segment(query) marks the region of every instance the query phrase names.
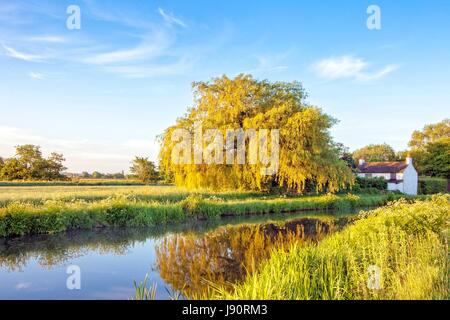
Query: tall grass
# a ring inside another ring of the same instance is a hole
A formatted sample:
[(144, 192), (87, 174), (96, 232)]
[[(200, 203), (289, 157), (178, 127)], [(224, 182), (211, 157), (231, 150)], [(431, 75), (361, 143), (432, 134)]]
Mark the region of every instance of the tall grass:
[(237, 200), (225, 201), (219, 198), (205, 198), (198, 196), (189, 196), (184, 200), (175, 203), (169, 202), (141, 201), (132, 197), (120, 196), (93, 202), (78, 200), (67, 202), (55, 200), (50, 200), (38, 205), (28, 203), (14, 202), (0, 209), (0, 237), (30, 234), (51, 233), (77, 229), (89, 229), (97, 227), (144, 227), (158, 224), (185, 220), (190, 218), (205, 219), (228, 215), (265, 214), (270, 213), (291, 212), (305, 210), (349, 210), (355, 208), (382, 205), (401, 196), (394, 194), (373, 196), (358, 196), (350, 195), (342, 196), (330, 195), (311, 197)]
[[(385, 207), (364, 213), (361, 220), (343, 230), (325, 239), (317, 245), (299, 246), (294, 244), (288, 251), (282, 250), (275, 251), (269, 260), (261, 266), (258, 272), (248, 276), (242, 283), (233, 286), (232, 290), (219, 286), (215, 286), (212, 294), (202, 298), (227, 299), (413, 299), (448, 299), (448, 247), (445, 234), (448, 234), (450, 211), (449, 195), (434, 196), (431, 200), (410, 202), (400, 200)], [(375, 268), (379, 270), (379, 287), (367, 286), (371, 280), (369, 272)]]
[(149, 288), (147, 285), (148, 279), (148, 274), (145, 275), (144, 281), (139, 283), (139, 285), (135, 280), (134, 282), (135, 296), (130, 299), (135, 300), (155, 300), (156, 296), (157, 285), (156, 283), (152, 283)]

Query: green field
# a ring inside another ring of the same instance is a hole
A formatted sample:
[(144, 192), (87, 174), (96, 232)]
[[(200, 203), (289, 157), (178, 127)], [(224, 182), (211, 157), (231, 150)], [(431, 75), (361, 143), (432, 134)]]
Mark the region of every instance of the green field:
[(241, 199), (253, 197), (264, 197), (268, 195), (256, 192), (224, 192), (190, 191), (172, 186), (148, 186), (144, 185), (132, 186), (123, 186), (119, 185), (113, 186), (81, 186), (67, 185), (63, 186), (57, 185), (31, 186), (25, 185), (19, 186), (0, 186), (0, 207), (4, 207), (12, 202), (17, 202), (37, 204), (41, 204), (47, 200), (55, 200), (67, 202), (78, 200), (88, 201), (89, 202), (102, 200), (114, 196), (125, 196), (144, 201), (166, 201), (173, 202), (180, 201), (192, 194), (201, 194), (205, 196), (217, 196), (226, 199)]
[(0, 187), (11, 187), (15, 186), (19, 187), (30, 186), (28, 187), (37, 186), (141, 186), (146, 184), (138, 180), (122, 179), (71, 179), (73, 180), (51, 181), (25, 181), (21, 180), (15, 181), (0, 181)]

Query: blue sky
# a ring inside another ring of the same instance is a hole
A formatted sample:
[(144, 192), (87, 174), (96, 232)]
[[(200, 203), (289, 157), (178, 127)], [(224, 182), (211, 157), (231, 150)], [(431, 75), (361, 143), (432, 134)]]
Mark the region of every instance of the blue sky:
[[(309, 94), (308, 102), (315, 104), (340, 121), (332, 130), (333, 138), (353, 149), (372, 143), (388, 143), (398, 150), (405, 149), (412, 131), (450, 116), (450, 2), (445, 0), (423, 1), (258, 1), (254, 0), (128, 1), (73, 0), (69, 1), (18, 1), (0, 0), (0, 157), (13, 156), (15, 145), (26, 143), (40, 144), (45, 154), (54, 151), (65, 153), (67, 167), (73, 172), (98, 170), (108, 172), (127, 171), (132, 156), (141, 155), (156, 159), (159, 151), (154, 139), (192, 104), (191, 82), (210, 79), (223, 74), (234, 76), (240, 73), (250, 73), (258, 79), (301, 81)], [(366, 25), (368, 5), (377, 4), (381, 10), (381, 30), (369, 30)], [(79, 5), (81, 12), (81, 30), (69, 30), (66, 26), (68, 5)]]

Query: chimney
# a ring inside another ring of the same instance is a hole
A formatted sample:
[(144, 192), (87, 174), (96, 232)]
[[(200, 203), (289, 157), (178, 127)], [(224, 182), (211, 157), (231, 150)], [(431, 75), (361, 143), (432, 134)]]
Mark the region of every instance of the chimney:
[(363, 166), (365, 163), (365, 159), (364, 158), (360, 158), (359, 161), (359, 166)]
[(409, 156), (407, 157), (406, 158), (405, 164), (406, 163), (408, 165), (412, 165), (413, 161), (413, 158)]

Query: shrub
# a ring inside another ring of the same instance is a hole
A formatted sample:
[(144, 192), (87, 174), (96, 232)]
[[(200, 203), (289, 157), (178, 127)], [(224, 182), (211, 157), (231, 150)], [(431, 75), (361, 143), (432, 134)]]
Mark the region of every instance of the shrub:
[(356, 177), (355, 186), (354, 184), (353, 191), (356, 192), (369, 193), (368, 191), (370, 191), (370, 193), (379, 193), (378, 191), (383, 191), (387, 190), (387, 182), (385, 179), (381, 178), (368, 178)]
[(201, 195), (197, 195), (193, 194), (191, 195), (190, 195), (180, 202), (181, 207), (182, 207), (186, 214), (190, 216), (195, 216), (198, 212), (201, 206), (201, 205), (205, 203), (205, 201)]
[(447, 180), (442, 178), (422, 177), (420, 177), (419, 180), (418, 190), (419, 194), (429, 194), (446, 193), (447, 191)]

